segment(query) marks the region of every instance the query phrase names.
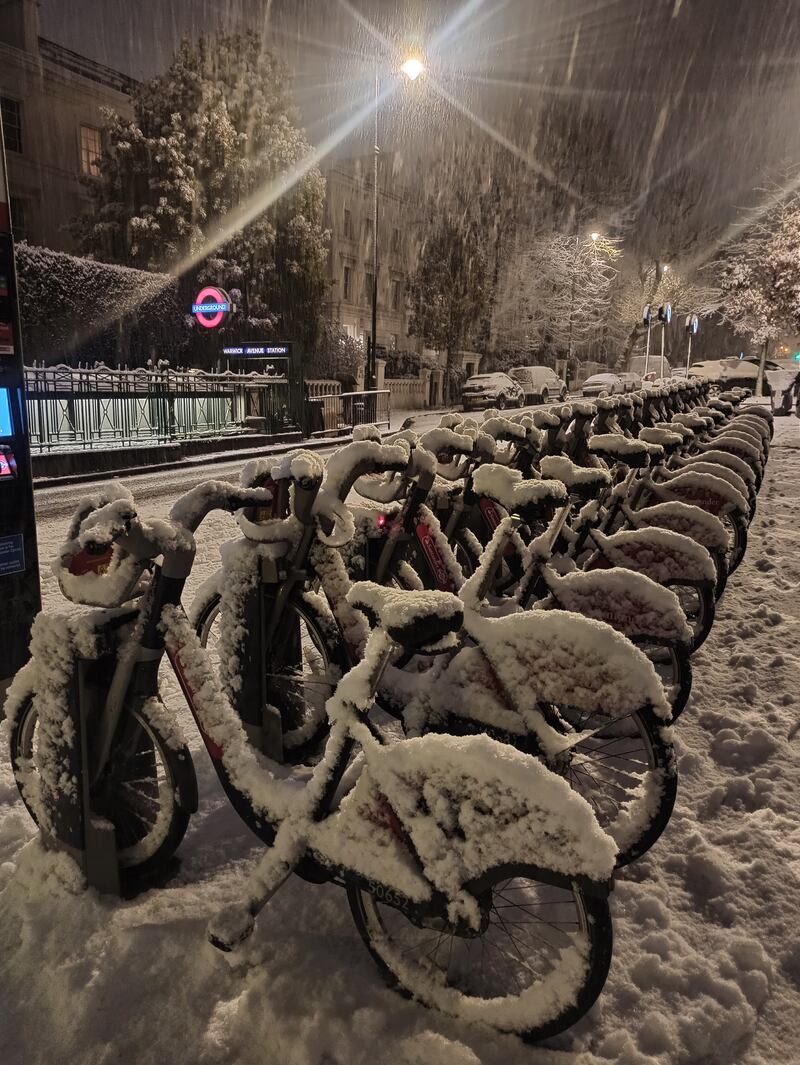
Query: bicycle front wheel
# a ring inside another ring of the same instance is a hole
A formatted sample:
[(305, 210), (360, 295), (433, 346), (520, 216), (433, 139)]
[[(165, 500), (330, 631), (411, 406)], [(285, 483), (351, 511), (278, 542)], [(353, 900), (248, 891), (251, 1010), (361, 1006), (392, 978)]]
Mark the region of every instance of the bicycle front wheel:
[(364, 942), (390, 986), (429, 1007), (467, 1022), (480, 1023), (533, 1040), (548, 1038), (568, 1028), (587, 1012), (604, 986), (612, 954), (612, 927), (607, 900), (586, 895), (575, 883), (568, 889), (540, 882), (534, 869), (519, 865), (496, 870), (483, 877), (475, 890), (485, 917), (479, 930), (467, 937), (436, 921), (418, 924), (360, 887), (348, 885), (348, 897), (353, 918)]
[[(270, 703), (280, 711), (282, 724), (284, 761), (294, 764), (300, 763), (313, 753), (327, 734), (329, 725), (325, 710), (325, 702), (332, 695), (338, 680), (349, 667), (335, 628), (301, 596), (293, 594), (284, 605), (282, 618), (266, 666)], [(221, 596), (217, 593), (212, 595), (199, 611), (196, 622), (196, 631), (214, 666), (218, 671)]]
[[(146, 705), (125, 715), (115, 737), (103, 775), (93, 788), (91, 796), (92, 813), (109, 821), (114, 825), (118, 864), (123, 878), (154, 876), (174, 854), (183, 838), (196, 802), (197, 787), (191, 755), (185, 746), (162, 734), (154, 710)], [(37, 760), (40, 720), (30, 697), (21, 707), (10, 732), (10, 752), (13, 771), (23, 802), (38, 826), (39, 822), (37, 810), (40, 788)]]

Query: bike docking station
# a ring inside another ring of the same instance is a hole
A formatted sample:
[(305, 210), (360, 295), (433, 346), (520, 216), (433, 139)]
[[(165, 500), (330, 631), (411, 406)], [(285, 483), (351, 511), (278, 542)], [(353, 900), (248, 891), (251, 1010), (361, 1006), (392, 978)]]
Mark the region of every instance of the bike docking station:
[(93, 770), (90, 760), (89, 732), (92, 721), (101, 710), (106, 693), (103, 683), (110, 674), (104, 668), (103, 658), (90, 658), (78, 653), (73, 656), (72, 673), (67, 686), (68, 716), (61, 727), (65, 734), (72, 733), (71, 742), (60, 747), (59, 756), (61, 775), (76, 783), (73, 789), (62, 788), (54, 794), (42, 795), (52, 833), (40, 824), (41, 839), (47, 848), (67, 852), (79, 866), (87, 884), (101, 893), (120, 895), (121, 890), (115, 826), (92, 806), (91, 789)]

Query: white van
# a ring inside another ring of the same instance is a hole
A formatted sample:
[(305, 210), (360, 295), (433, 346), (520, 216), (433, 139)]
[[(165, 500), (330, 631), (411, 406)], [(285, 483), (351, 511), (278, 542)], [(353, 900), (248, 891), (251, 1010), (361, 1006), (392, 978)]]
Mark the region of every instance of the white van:
[(564, 380), (558, 377), (552, 368), (544, 366), (523, 366), (513, 368), (508, 371), (510, 377), (518, 383), (525, 393), (525, 400), (527, 404), (552, 400), (564, 401), (568, 394), (568, 389)]

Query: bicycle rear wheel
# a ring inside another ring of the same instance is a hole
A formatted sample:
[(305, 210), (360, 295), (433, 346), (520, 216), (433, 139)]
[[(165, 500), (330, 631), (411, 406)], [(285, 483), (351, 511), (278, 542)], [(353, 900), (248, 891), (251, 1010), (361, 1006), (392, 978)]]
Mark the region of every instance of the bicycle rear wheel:
[(617, 868), (627, 865), (645, 853), (659, 838), (669, 822), (677, 795), (677, 765), (671, 740), (663, 734), (665, 723), (647, 707), (618, 719), (603, 712), (589, 712), (561, 705), (552, 710), (576, 732), (593, 731), (592, 735), (581, 741), (572, 748), (560, 771), (574, 789), (590, 803), (601, 826), (616, 840), (619, 850), (616, 864)]
[(568, 889), (540, 882), (535, 869), (520, 865), (491, 871), (474, 887), (484, 916), (481, 928), (471, 936), (460, 935), (440, 922), (421, 925), (357, 886), (347, 885), (352, 916), (364, 943), (386, 979), (395, 990), (429, 1007), (468, 1022), (478, 1022), (537, 1041), (564, 1031), (588, 1011), (602, 990), (610, 966), (613, 934), (607, 899), (586, 895), (575, 883)]

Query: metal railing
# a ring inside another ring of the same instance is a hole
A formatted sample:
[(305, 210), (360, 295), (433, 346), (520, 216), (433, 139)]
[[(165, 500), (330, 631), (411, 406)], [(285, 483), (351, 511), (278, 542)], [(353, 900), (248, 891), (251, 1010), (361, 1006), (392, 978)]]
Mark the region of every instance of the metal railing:
[(84, 369), (59, 366), (26, 368), (25, 373), (31, 448), (34, 453), (130, 446), (134, 444), (158, 443), (238, 432), (248, 427), (273, 435), (299, 426), (289, 413), (289, 385), (286, 379), (249, 374), (138, 370)]
[(368, 424), (384, 425), (388, 428), (390, 424), (390, 394), (389, 390), (321, 395), (307, 400), (307, 430), (310, 436), (334, 435), (347, 432), (357, 425)]

